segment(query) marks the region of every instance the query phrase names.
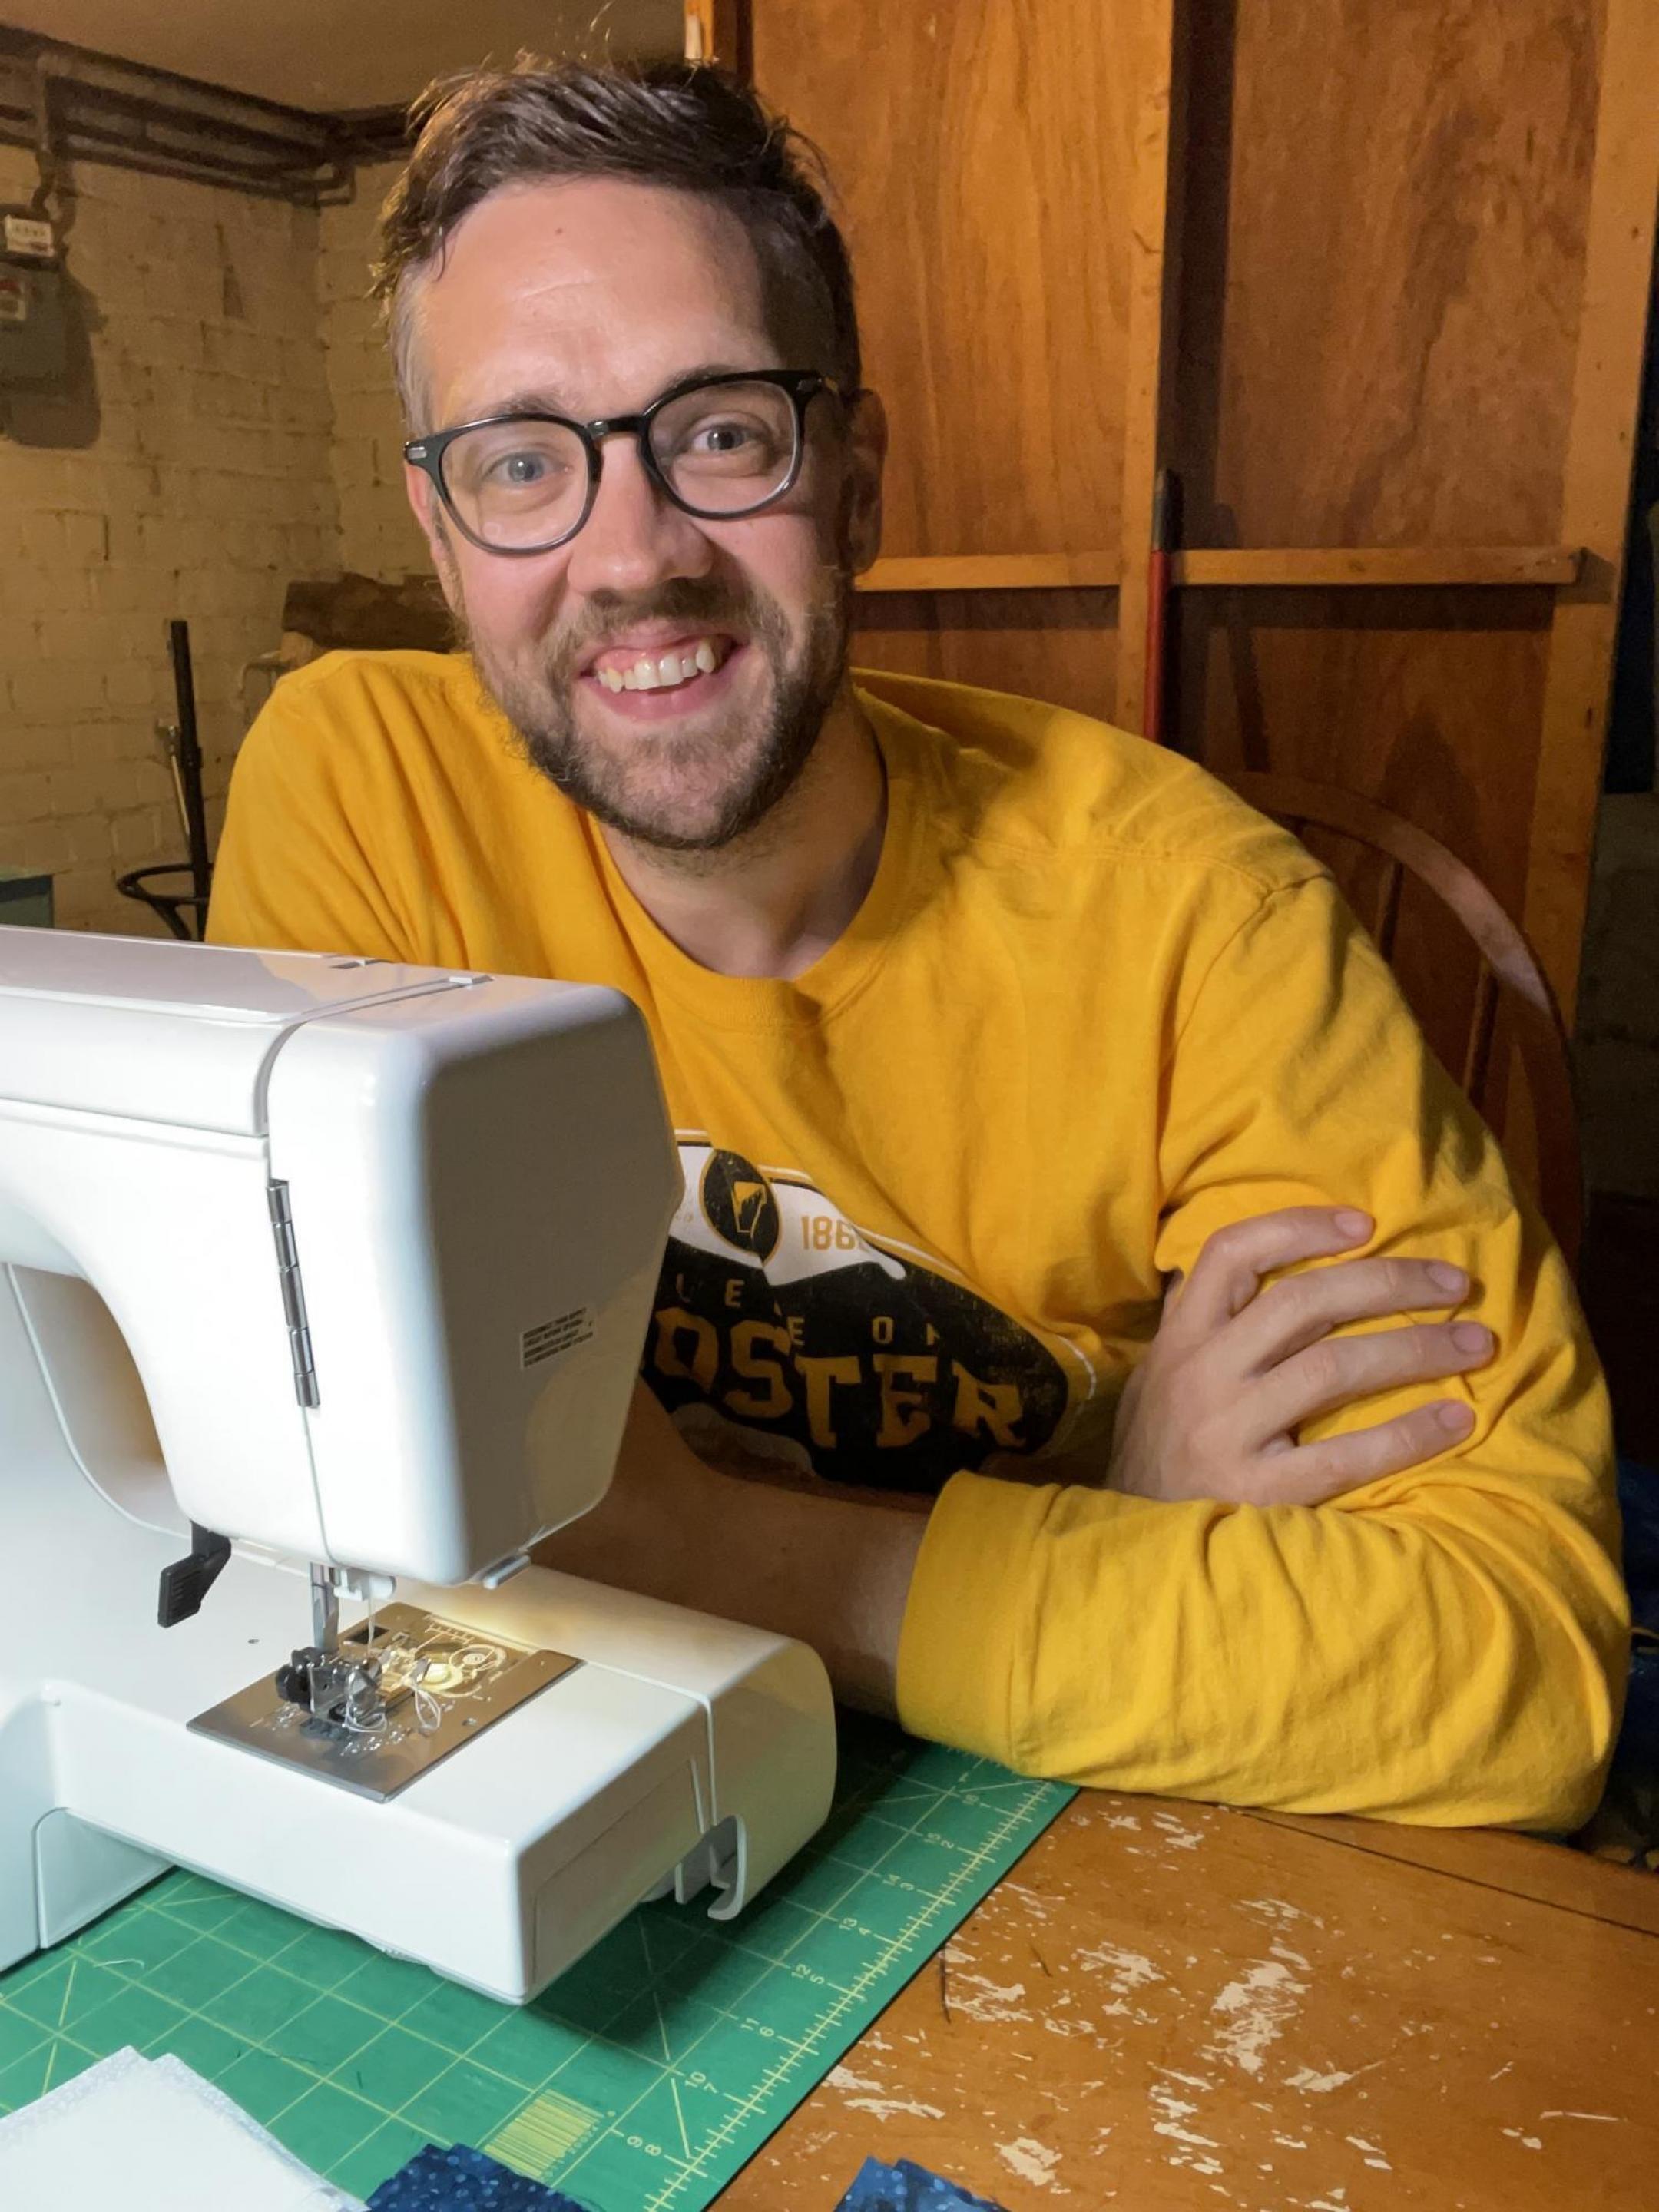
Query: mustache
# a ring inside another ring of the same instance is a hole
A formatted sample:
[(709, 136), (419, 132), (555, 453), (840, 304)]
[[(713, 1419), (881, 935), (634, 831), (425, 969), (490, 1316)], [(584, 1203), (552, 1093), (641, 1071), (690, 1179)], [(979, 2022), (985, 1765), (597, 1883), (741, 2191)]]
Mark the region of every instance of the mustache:
[(707, 629), (726, 628), (770, 641), (787, 634), (777, 607), (763, 596), (714, 579), (672, 577), (649, 592), (635, 594), (596, 593), (551, 641), (546, 672), (556, 683), (572, 678), (581, 660), (632, 626), (653, 621), (675, 621)]

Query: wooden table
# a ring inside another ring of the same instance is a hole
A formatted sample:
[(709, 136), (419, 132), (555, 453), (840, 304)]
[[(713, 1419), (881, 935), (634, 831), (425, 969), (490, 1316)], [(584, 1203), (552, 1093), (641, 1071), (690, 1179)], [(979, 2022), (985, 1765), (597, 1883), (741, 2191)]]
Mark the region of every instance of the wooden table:
[(1407, 2206), (1458, 2212), (1653, 2212), (1659, 2207), (1659, 1879), (1519, 1837), (1244, 1814), (1198, 1805), (1086, 1793), (1069, 1808), (720, 2197), (721, 2212), (830, 2212), (866, 2155), (909, 2157), (1017, 2212), (1121, 2205), (1125, 2212), (1391, 2212)]

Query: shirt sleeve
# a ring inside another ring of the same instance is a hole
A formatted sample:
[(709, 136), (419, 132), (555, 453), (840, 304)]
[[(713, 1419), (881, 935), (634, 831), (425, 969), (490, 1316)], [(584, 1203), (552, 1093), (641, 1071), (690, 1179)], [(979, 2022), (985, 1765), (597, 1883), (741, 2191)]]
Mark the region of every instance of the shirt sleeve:
[(215, 865), (207, 935), (213, 943), (270, 950), (304, 951), (418, 963), (423, 956), (399, 901), (362, 831), (372, 827), (380, 845), (402, 810), (399, 793), (377, 790), (364, 772), (359, 730), (340, 726), (342, 713), (324, 698), (307, 669), (279, 683), (244, 740), (234, 770), (223, 832)]
[(1374, 1249), (1449, 1259), (1470, 1270), (1468, 1309), (1496, 1332), (1496, 1359), (1464, 1380), (1373, 1398), (1304, 1430), (1304, 1437), (1371, 1424), (1429, 1395), (1466, 1394), (1477, 1415), (1471, 1437), (1446, 1455), (1315, 1508), (1154, 1502), (1098, 1490), (957, 1475), (934, 1508), (913, 1582), (902, 1638), (897, 1697), (907, 1726), (1030, 1771), (1093, 1784), (1308, 1813), (1350, 1812), (1424, 1823), (1572, 1827), (1595, 1804), (1619, 1723), (1628, 1643), (1606, 1392), (1565, 1265), (1529, 1203), (1517, 1195), (1494, 1141), (1427, 1049), (1388, 970), (1326, 878), (1266, 895), (1214, 956), (1176, 1031), (1161, 1137), (1160, 1269), (1189, 1268), (1209, 1234), (1226, 1222), (1294, 1203), (1355, 1204), (1376, 1216)]

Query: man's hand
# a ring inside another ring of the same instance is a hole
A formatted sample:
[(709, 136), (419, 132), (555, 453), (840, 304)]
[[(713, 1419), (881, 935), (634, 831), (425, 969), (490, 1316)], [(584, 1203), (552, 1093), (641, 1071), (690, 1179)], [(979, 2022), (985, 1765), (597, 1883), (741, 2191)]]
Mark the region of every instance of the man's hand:
[(1127, 1383), (1119, 1410), (1109, 1484), (1122, 1492), (1165, 1501), (1199, 1498), (1251, 1504), (1317, 1504), (1343, 1492), (1420, 1463), (1468, 1437), (1474, 1413), (1462, 1400), (1437, 1400), (1369, 1428), (1304, 1446), (1296, 1442), (1298, 1426), (1320, 1414), (1401, 1385), (1446, 1378), (1486, 1364), (1494, 1348), (1490, 1331), (1470, 1321), (1437, 1322), (1339, 1339), (1330, 1333), (1347, 1322), (1456, 1306), (1469, 1290), (1465, 1272), (1444, 1262), (1373, 1257), (1297, 1273), (1262, 1287), (1264, 1278), (1295, 1263), (1352, 1250), (1373, 1233), (1370, 1218), (1352, 1211), (1296, 1207), (1235, 1223), (1208, 1239), (1187, 1281), (1173, 1291), (1156, 1339)]

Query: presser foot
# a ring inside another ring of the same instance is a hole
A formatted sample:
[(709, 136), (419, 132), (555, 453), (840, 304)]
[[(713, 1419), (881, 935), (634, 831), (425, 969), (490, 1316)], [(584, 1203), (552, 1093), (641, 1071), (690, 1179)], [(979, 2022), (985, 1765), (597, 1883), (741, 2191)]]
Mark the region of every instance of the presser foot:
[(408, 1604), (386, 1606), (339, 1637), (331, 1648), (304, 1647), (287, 1664), (191, 1720), (191, 1730), (221, 1738), (263, 1757), (296, 1765), (325, 1781), (378, 1800), (388, 1799), (580, 1662), (570, 1656), (530, 1647), (450, 1622)]

